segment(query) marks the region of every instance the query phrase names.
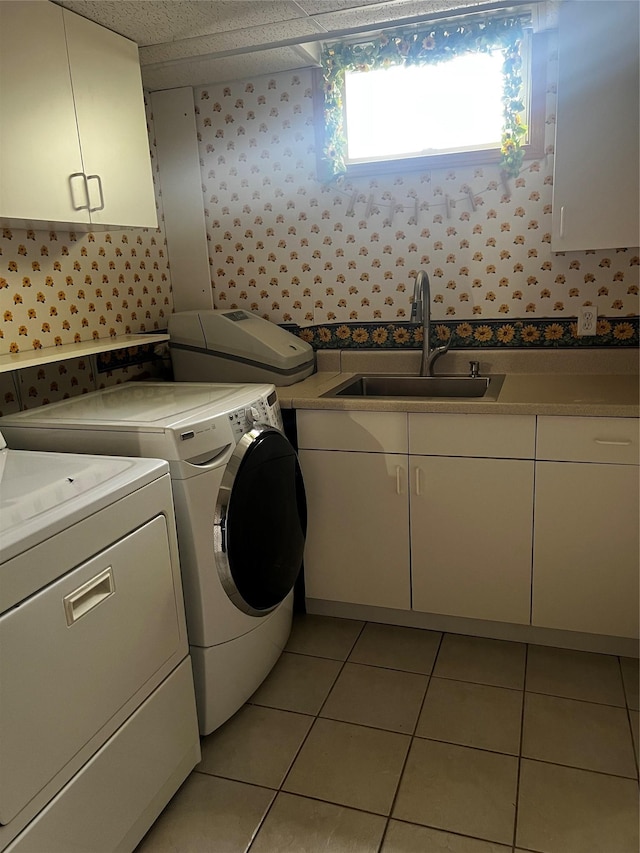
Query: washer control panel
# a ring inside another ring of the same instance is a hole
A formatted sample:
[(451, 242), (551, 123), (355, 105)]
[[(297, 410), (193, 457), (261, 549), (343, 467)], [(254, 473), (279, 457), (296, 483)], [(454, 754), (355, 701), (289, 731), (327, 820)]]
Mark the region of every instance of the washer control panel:
[(228, 413), (228, 417), (236, 442), (257, 423), (267, 424), (279, 429), (283, 426), (279, 403), (275, 391), (269, 394), (262, 395), (247, 406), (240, 407)]

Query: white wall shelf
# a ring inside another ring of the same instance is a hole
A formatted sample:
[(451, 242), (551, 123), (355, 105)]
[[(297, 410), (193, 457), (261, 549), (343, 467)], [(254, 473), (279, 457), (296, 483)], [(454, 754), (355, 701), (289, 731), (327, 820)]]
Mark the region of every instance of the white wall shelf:
[(4, 373), (25, 368), (57, 362), (72, 358), (90, 357), (98, 353), (144, 345), (165, 342), (169, 340), (169, 335), (164, 333), (152, 334), (130, 334), (113, 337), (67, 344), (35, 350), (0, 355), (0, 373)]

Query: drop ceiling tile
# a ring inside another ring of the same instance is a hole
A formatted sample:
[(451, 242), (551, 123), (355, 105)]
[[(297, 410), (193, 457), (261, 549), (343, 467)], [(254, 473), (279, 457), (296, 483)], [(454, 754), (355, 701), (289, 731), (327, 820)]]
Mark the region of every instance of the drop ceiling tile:
[(447, 0), (402, 0), (392, 5), (388, 4), (378, 5), (369, 7), (360, 5), (314, 16), (315, 20), (319, 23), (328, 31), (343, 30), (370, 25), (374, 27), (396, 20), (417, 17), (425, 17), (429, 15), (456, 10), (481, 4), (480, 0), (455, 0), (451, 2)]
[(151, 45), (220, 32), (226, 32), (305, 16), (296, 3), (287, 0), (270, 0), (266, 3), (253, 0), (179, 0), (137, 0), (133, 3), (120, 0), (64, 0), (62, 5), (133, 40), (139, 45)]
[(312, 15), (339, 10), (370, 5), (374, 5), (391, 7), (396, 4), (399, 0), (389, 0), (385, 3), (378, 0), (297, 0), (297, 5), (307, 13)]
[[(479, 4), (477, 0), (334, 0), (134, 0), (59, 0), (61, 5), (135, 41), (139, 46), (144, 86), (152, 90), (182, 86), (195, 86), (318, 65), (319, 36), (328, 31), (340, 31), (369, 26), (373, 29), (392, 20)], [(275, 46), (294, 39), (297, 46)]]

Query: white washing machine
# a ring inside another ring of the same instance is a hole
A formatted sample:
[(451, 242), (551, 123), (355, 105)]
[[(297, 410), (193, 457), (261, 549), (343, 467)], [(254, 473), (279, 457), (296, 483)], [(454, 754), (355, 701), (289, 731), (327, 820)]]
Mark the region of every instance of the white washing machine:
[(207, 735), (230, 717), (254, 692), (276, 662), (290, 634), (293, 606), (293, 587), (302, 563), (306, 526), (306, 504), (302, 478), (295, 451), (281, 430), (282, 420), (273, 384), (146, 383), (127, 383), (0, 419), (9, 447), (156, 457), (169, 461), (175, 508), (191, 657), (193, 663), (200, 732)]
[(10, 853), (66, 853), (73, 850), (97, 853), (130, 853), (199, 760), (200, 750), (193, 683), (189, 657), (168, 464), (161, 461), (0, 449), (0, 850)]

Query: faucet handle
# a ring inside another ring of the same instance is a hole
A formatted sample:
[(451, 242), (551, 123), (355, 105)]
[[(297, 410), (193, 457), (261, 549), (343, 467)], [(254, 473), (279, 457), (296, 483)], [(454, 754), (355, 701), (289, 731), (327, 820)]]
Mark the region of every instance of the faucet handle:
[(479, 377), (480, 373), (479, 367), (480, 369), (479, 361), (473, 360), (469, 362), (470, 373), (470, 377)]

